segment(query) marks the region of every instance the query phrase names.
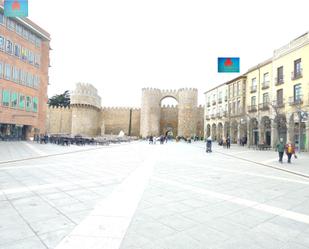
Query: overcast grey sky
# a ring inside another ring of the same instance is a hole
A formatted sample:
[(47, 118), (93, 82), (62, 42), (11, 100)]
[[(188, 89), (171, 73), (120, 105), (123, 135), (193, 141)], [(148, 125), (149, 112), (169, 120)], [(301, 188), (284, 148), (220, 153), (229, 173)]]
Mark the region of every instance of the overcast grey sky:
[(272, 1), (266, 0), (253, 1), (227, 0), (214, 1), (186, 0), (157, 0), (153, 1), (141, 0), (86, 0), (67, 0), (63, 1), (29, 0), (29, 18), (51, 33), (52, 41), (49, 96), (73, 89), (76, 82), (87, 82), (92, 84), (98, 89), (102, 99), (102, 104), (106, 106), (140, 106), (142, 87), (153, 87), (165, 89), (177, 89), (183, 87), (195, 87), (199, 89), (199, 103), (204, 104), (203, 92), (210, 88), (238, 75), (236, 74), (217, 74), (217, 57), (230, 57), (235, 56), (241, 58), (241, 73), (245, 72), (248, 68), (272, 56), (273, 50), (280, 47), (309, 30), (309, 0), (301, 0)]

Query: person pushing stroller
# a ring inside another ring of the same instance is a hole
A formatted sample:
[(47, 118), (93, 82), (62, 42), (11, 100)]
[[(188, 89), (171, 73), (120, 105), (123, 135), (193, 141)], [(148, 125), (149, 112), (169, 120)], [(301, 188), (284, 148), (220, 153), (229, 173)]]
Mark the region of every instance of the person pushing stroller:
[(212, 139), (210, 135), (206, 140), (206, 151), (207, 153), (210, 152), (208, 153), (212, 152)]

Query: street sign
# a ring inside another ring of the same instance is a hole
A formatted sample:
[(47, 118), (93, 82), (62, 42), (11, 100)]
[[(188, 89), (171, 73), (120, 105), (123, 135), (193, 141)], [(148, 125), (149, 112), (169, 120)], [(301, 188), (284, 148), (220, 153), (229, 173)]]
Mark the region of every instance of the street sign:
[(5, 0), (4, 3), (4, 15), (7, 17), (27, 17), (28, 15), (28, 0)]
[(218, 57), (218, 72), (221, 73), (239, 73), (240, 71), (240, 58), (238, 57)]

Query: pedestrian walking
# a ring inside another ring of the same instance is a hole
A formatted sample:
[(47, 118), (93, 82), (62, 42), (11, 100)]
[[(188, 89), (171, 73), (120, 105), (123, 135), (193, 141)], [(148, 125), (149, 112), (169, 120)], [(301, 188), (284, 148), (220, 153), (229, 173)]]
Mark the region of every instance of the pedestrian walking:
[(285, 146), (283, 142), (283, 138), (280, 138), (280, 140), (276, 147), (279, 155), (279, 162), (281, 163), (284, 161), (282, 161), (285, 149)]
[(288, 163), (291, 163), (291, 159), (292, 155), (294, 155), (296, 159), (298, 157), (295, 154), (295, 148), (294, 144), (292, 144), (289, 140), (288, 142), (285, 146), (285, 150), (288, 157)]
[(152, 134), (149, 138), (149, 144), (153, 144), (153, 137)]
[(212, 152), (212, 139), (210, 135), (206, 140), (206, 153), (211, 152)]
[(231, 141), (229, 135), (226, 140), (227, 149), (229, 149), (231, 144)]

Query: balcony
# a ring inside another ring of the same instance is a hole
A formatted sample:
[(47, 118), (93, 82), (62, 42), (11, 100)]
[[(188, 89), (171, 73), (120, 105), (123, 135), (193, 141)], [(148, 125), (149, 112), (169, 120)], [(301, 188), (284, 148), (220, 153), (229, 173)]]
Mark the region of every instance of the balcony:
[(216, 116), (217, 118), (221, 118), (222, 117), (222, 113), (220, 112), (218, 112)]
[(257, 87), (258, 86), (255, 85), (251, 86), (250, 91), (250, 93), (253, 93), (257, 91)]
[(211, 119), (215, 119), (216, 117), (216, 115), (215, 114), (211, 114)]
[(206, 115), (205, 119), (206, 117), (206, 120), (210, 120), (210, 115)]
[(213, 100), (212, 103), (212, 105), (216, 105), (216, 100)]
[(285, 107), (285, 105), (284, 100), (275, 100), (272, 102), (272, 106), (275, 108), (281, 108)]
[(264, 82), (262, 84), (262, 90), (266, 89), (270, 87), (270, 82), (268, 81)]
[(222, 98), (219, 98), (218, 101), (219, 104), (223, 103), (222, 102)]
[(278, 85), (280, 85), (284, 83), (284, 76), (282, 75), (278, 77), (275, 77), (275, 83), (276, 87)]
[(259, 110), (264, 111), (270, 110), (269, 109), (269, 104), (270, 103), (267, 102), (259, 104)]
[(256, 112), (257, 110), (257, 106), (255, 105), (250, 105), (252, 106), (248, 106), (248, 112)]
[(228, 98), (227, 97), (226, 95), (224, 99), (225, 101), (226, 102)]
[(222, 115), (223, 117), (227, 117), (227, 111), (223, 111)]
[(208, 107), (210, 107), (210, 103), (208, 101), (207, 106)]
[(298, 97), (294, 96), (293, 96), (289, 98), (289, 105), (293, 106), (294, 105), (299, 105), (303, 104), (303, 96), (301, 95), (296, 96)]
[(291, 72), (291, 80), (296, 80), (303, 77), (302, 70), (301, 68), (300, 71), (295, 71)]

